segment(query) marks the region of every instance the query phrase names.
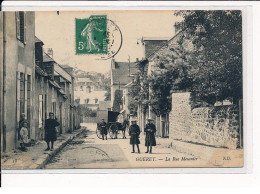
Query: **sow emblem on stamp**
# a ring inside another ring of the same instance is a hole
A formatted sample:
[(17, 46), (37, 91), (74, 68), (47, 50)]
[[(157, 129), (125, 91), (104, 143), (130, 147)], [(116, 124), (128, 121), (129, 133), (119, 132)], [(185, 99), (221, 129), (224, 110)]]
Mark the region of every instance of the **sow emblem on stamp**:
[(88, 18), (84, 19), (77, 19), (77, 17), (75, 23), (76, 29), (76, 54), (107, 54), (107, 16), (105, 15), (93, 15)]

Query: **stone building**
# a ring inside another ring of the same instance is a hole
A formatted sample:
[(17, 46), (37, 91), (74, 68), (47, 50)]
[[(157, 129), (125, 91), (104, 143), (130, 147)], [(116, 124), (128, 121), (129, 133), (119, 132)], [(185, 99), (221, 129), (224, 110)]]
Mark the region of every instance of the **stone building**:
[(18, 125), (21, 113), (24, 113), (29, 123), (28, 129), (30, 138), (35, 138), (35, 125), (34, 121), (35, 117), (34, 113), (33, 100), (35, 98), (33, 89), (35, 86), (35, 63), (34, 59), (35, 47), (35, 16), (34, 12), (29, 12), (20, 11), (16, 12), (0, 12), (0, 28), (1, 52), (1, 60), (0, 65), (3, 71), (1, 78), (1, 94), (3, 94), (1, 101), (1, 112), (2, 116), (1, 131), (1, 145), (2, 151), (9, 151), (18, 145), (17, 138)]
[[(149, 37), (143, 37), (142, 40), (143, 51), (144, 55), (142, 59), (139, 63), (140, 64), (145, 67), (144, 68), (144, 76), (148, 76), (152, 73), (151, 72), (156, 70), (155, 61), (154, 63), (155, 58), (159, 55), (156, 55), (158, 51), (159, 51), (163, 48), (165, 48), (171, 40), (172, 39), (160, 37), (153, 37), (147, 38)], [(166, 124), (165, 120), (166, 119), (161, 116), (157, 116), (151, 111), (151, 107), (149, 104), (148, 109), (144, 108), (141, 102), (138, 106), (137, 114), (138, 122), (138, 123), (141, 128), (144, 128), (146, 123), (146, 119), (150, 117), (154, 119), (154, 124), (156, 125), (157, 131), (155, 135), (163, 137), (168, 135), (163, 133), (162, 134), (162, 130), (165, 130)], [(147, 100), (151, 100), (149, 96)], [(164, 51), (159, 54), (163, 54)]]
[(43, 128), (45, 120), (48, 116), (48, 112), (52, 111), (61, 123), (60, 133), (67, 132), (79, 127), (79, 123), (82, 119), (74, 105), (73, 82), (73, 76), (64, 69), (42, 50), (43, 42), (35, 37), (35, 12), (20, 11), (16, 12), (0, 12), (0, 47), (1, 51), (0, 55), (3, 60), (0, 61), (1, 73), (1, 102), (1, 151), (8, 152), (18, 147), (18, 132), (20, 117), (23, 112), (28, 122), (28, 126), (29, 138), (37, 141), (44, 138), (44, 132)]
[[(137, 72), (136, 62), (118, 62), (113, 59), (111, 61), (111, 108), (115, 107), (114, 106), (116, 93), (119, 92), (121, 95), (121, 99), (123, 96), (123, 91), (125, 91), (125, 94), (125, 99), (127, 96), (126, 95), (128, 92), (126, 93), (127, 88), (128, 88), (127, 84), (128, 84), (133, 80), (134, 76)], [(122, 110), (122, 105), (124, 104), (121, 104), (119, 108), (119, 110), (112, 110), (115, 111), (120, 111), (121, 108)], [(126, 107), (127, 107), (126, 103), (125, 106)]]
[(36, 58), (35, 56), (36, 70), (36, 86), (35, 95), (36, 93), (35, 103), (37, 119), (35, 120), (37, 127), (38, 135), (37, 139), (42, 139), (43, 128), (45, 121), (48, 117), (48, 112), (53, 112), (55, 116), (60, 123), (59, 129), (59, 133), (70, 132), (76, 128), (79, 127), (77, 111), (75, 110), (74, 99), (74, 84), (73, 69), (68, 66), (63, 67), (56, 62), (51, 56), (44, 52), (42, 47), (44, 43), (36, 37), (35, 42)]

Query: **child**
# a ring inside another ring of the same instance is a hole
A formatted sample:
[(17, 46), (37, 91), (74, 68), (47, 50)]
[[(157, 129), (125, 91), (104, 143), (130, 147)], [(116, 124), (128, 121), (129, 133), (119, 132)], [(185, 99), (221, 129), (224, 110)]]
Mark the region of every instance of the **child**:
[(21, 136), (20, 142), (21, 140), (20, 144), (21, 148), (22, 151), (26, 151), (26, 149), (25, 144), (29, 143), (28, 134), (27, 126), (27, 122), (24, 122), (22, 127), (20, 131), (20, 138)]

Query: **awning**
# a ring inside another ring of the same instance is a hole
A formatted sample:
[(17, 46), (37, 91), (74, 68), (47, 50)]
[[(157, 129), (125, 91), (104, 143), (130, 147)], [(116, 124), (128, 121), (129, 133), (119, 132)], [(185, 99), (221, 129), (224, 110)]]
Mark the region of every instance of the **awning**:
[(58, 92), (62, 94), (62, 95), (66, 100), (68, 98), (64, 90), (63, 89), (59, 89)]
[(35, 65), (35, 72), (40, 75), (43, 76), (48, 76), (46, 72), (43, 70), (37, 65)]
[(63, 91), (65, 90), (59, 89), (61, 90), (57, 90), (63, 95), (65, 95), (67, 94)]
[(59, 84), (54, 81), (49, 80), (49, 83), (55, 87), (59, 89), (61, 89), (61, 86), (60, 88)]

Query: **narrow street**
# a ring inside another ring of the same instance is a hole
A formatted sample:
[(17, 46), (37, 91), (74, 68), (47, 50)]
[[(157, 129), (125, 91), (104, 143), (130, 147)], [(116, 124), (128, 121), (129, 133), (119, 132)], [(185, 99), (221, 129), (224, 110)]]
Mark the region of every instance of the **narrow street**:
[[(80, 136), (76, 138), (71, 142), (44, 167), (48, 169), (71, 168), (118, 168), (141, 167), (157, 167), (184, 166), (188, 166), (191, 162), (190, 160), (185, 162), (186, 161), (175, 160), (172, 158), (180, 158), (184, 157), (188, 158), (192, 158), (192, 156), (177, 152), (167, 146), (160, 143), (162, 141), (167, 139), (157, 138), (157, 146), (153, 150), (153, 154), (145, 154), (146, 148), (144, 145), (144, 137), (143, 132), (140, 138), (141, 143), (140, 147), (141, 153), (131, 153), (132, 149), (131, 145), (129, 143), (129, 137), (127, 134), (127, 139), (122, 139), (122, 135), (120, 131), (117, 139), (111, 139), (108, 135), (108, 140), (98, 139), (96, 135), (96, 123), (90, 123), (86, 124), (83, 124), (88, 130)], [(198, 161), (201, 165), (201, 161), (197, 160), (192, 162), (192, 165), (195, 165)]]

